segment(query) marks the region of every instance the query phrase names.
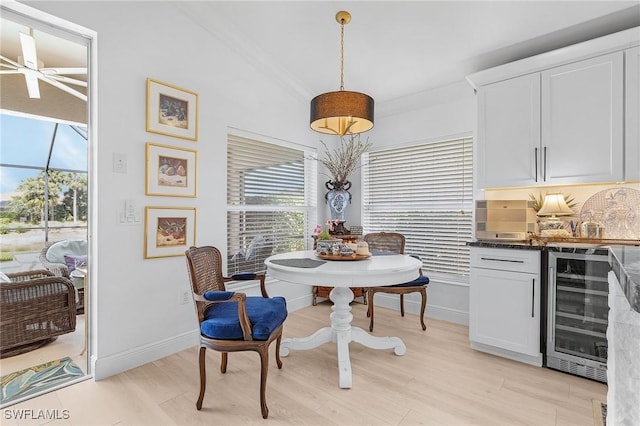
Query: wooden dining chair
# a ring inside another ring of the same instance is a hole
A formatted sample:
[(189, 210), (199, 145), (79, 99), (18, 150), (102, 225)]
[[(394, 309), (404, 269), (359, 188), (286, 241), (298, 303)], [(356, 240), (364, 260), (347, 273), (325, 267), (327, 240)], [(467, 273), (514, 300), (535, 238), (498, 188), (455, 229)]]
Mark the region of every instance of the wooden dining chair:
[[(429, 282), (429, 278), (423, 274), (420, 268), (420, 276), (416, 279), (410, 282), (388, 286), (372, 287), (367, 287), (367, 293), (368, 305), (367, 316), (370, 317), (370, 323), (369, 330), (373, 332), (374, 318), (374, 294), (379, 292), (383, 293), (398, 294), (400, 297), (400, 315), (404, 317), (404, 295), (410, 293), (419, 292), (421, 296), (420, 322), (422, 330), (426, 330), (426, 326), (424, 322), (424, 315), (426, 307), (427, 299), (426, 287)], [(403, 234), (397, 233), (378, 232), (365, 235), (364, 240), (368, 243), (370, 251), (372, 255), (404, 254), (405, 238)]]
[[(268, 353), (270, 344), (276, 340), (276, 363), (279, 369), (283, 367), (280, 357), (280, 346), (284, 321), (287, 317), (286, 300), (282, 297), (269, 298), (265, 286), (265, 274), (248, 273), (225, 277), (222, 273), (222, 258), (219, 250), (211, 245), (201, 247), (190, 247), (185, 253), (200, 332), (199, 368), (200, 372), (200, 392), (196, 405), (197, 410), (201, 409), (206, 387), (205, 353), (207, 348), (221, 352), (221, 373), (226, 373), (228, 352), (255, 351), (260, 355), (261, 365), (260, 398), (262, 417), (266, 419), (268, 415), (268, 408), (266, 402), (266, 384), (268, 369)], [(262, 297), (248, 297), (243, 293), (226, 291), (225, 283), (240, 280), (259, 280)]]

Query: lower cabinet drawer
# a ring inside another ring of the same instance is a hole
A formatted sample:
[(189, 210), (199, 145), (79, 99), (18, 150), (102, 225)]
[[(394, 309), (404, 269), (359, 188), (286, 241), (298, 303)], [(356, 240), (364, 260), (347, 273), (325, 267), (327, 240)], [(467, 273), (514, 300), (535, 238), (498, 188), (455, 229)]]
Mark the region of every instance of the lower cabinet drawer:
[(470, 255), (470, 261), (471, 267), (498, 270), (506, 270), (514, 272), (536, 273), (540, 273), (540, 251), (535, 250), (515, 249), (483, 248), (472, 247)]

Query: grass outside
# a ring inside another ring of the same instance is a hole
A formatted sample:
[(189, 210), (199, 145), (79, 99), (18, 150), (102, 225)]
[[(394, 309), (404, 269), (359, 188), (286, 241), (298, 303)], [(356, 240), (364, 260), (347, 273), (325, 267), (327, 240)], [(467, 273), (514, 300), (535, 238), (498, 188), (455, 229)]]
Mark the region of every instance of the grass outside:
[[(13, 261), (16, 254), (33, 253), (39, 253), (45, 245), (45, 232), (41, 229), (25, 230), (20, 228), (20, 231), (9, 232), (5, 234), (0, 235), (0, 262), (4, 262)], [(69, 223), (50, 223), (49, 237), (49, 241), (59, 241), (69, 239), (87, 239), (87, 229), (79, 228), (65, 228), (64, 225), (69, 225)], [(86, 225), (86, 223), (80, 223), (79, 225)], [(63, 226), (60, 228), (54, 228), (57, 226)]]

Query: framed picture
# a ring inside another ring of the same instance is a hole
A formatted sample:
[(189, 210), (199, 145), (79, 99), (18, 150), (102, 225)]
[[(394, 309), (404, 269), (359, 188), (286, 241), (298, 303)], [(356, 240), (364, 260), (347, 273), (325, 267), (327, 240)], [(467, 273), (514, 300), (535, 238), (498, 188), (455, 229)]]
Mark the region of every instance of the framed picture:
[(198, 137), (198, 94), (194, 92), (147, 78), (147, 104), (146, 131), (196, 141)]
[(185, 197), (196, 197), (197, 193), (196, 189), (197, 185), (197, 151), (150, 143), (146, 143), (146, 195), (174, 196)]
[(195, 245), (196, 208), (186, 207), (163, 207), (147, 206), (145, 211), (144, 259), (178, 256), (182, 256), (188, 248)]

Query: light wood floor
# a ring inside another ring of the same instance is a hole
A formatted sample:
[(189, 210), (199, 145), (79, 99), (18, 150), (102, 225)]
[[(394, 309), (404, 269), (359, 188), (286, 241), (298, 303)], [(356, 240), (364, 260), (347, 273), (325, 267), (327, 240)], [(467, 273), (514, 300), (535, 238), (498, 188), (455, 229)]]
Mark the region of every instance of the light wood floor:
[[(399, 358), (390, 350), (372, 350), (357, 344), (351, 344), (353, 389), (339, 389), (335, 346), (327, 344), (310, 351), (293, 351), (283, 361), (283, 369), (277, 370), (272, 349), (266, 395), (270, 411), (268, 420), (261, 419), (259, 403), (259, 359), (256, 353), (230, 354), (227, 374), (219, 373), (219, 354), (208, 350), (208, 387), (202, 410), (196, 412), (195, 403), (199, 389), (196, 347), (97, 382), (88, 380), (13, 406), (9, 410), (23, 409), (68, 410), (69, 419), (56, 421), (50, 424), (91, 425), (262, 425), (269, 424), (316, 425), (594, 425), (592, 399), (606, 400), (606, 385), (547, 369), (534, 367), (475, 351), (469, 348), (467, 327), (431, 319), (427, 320), (427, 331), (423, 332), (416, 317), (377, 307), (375, 335), (393, 335), (403, 338), (408, 352)], [(289, 314), (285, 326), (285, 336), (305, 336), (328, 323), (330, 304), (322, 303)], [(364, 305), (353, 303), (354, 325), (365, 328), (368, 324)], [(2, 413), (2, 425), (43, 424), (47, 421), (19, 423)]]

